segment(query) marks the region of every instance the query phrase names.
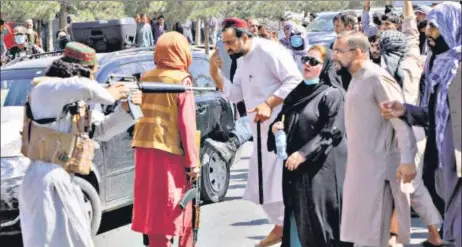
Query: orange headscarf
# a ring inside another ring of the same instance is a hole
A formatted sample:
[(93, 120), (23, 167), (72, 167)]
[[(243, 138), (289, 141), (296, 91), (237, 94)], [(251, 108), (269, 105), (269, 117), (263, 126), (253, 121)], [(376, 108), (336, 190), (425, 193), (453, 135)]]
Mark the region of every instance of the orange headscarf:
[(157, 68), (170, 69), (180, 70), (189, 73), (188, 70), (192, 62), (192, 58), (190, 49), (189, 44), (185, 36), (177, 32), (168, 32), (160, 36), (157, 42), (155, 50), (154, 61)]

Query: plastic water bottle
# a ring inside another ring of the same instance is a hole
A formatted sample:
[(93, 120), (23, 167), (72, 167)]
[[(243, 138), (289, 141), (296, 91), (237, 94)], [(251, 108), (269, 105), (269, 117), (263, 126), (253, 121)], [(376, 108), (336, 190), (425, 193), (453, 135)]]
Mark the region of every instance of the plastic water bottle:
[(275, 139), (276, 147), (277, 151), (277, 155), (279, 159), (283, 160), (287, 159), (288, 156), (286, 152), (287, 143), (287, 139), (286, 134), (283, 130), (280, 130), (276, 132)]

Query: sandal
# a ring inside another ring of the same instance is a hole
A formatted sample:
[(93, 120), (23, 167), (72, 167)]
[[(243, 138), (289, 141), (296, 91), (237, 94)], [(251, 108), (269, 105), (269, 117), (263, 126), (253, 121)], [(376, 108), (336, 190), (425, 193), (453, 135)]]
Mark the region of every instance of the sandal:
[(444, 241), (439, 245), (435, 245), (431, 243), (427, 240), (426, 241), (421, 243), (421, 246), (424, 247), (456, 247), (455, 244), (445, 241)]

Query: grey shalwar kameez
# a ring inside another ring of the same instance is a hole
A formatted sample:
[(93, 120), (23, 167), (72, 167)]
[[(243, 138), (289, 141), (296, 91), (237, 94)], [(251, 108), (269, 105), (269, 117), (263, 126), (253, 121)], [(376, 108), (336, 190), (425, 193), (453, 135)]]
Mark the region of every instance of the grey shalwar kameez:
[(400, 164), (413, 164), (416, 152), (416, 141), (411, 127), (400, 119), (385, 120), (382, 116), (380, 110), (380, 102), (393, 100), (404, 101), (402, 90), (398, 84), (388, 72), (370, 61), (366, 61), (360, 70), (355, 73), (347, 91), (345, 106), (345, 119), (348, 153), (343, 194), (343, 202), (341, 228), (341, 241), (351, 242), (358, 246), (372, 246), (381, 247), (388, 246), (391, 213), (393, 202), (397, 211), (399, 222), (399, 242), (405, 244), (409, 242), (410, 228), (410, 206), (405, 194), (401, 192), (400, 183), (396, 178), (396, 173)]

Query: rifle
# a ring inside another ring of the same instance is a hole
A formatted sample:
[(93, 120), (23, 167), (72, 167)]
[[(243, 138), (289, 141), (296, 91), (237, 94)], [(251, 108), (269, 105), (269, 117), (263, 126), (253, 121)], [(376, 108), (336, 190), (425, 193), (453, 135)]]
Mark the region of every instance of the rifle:
[(136, 120), (144, 116), (139, 105), (136, 105), (131, 102), (131, 93), (138, 90), (142, 91), (142, 93), (183, 93), (187, 91), (208, 91), (212, 92), (216, 91), (216, 87), (196, 87), (186, 86), (178, 84), (170, 84), (158, 82), (140, 82), (133, 76), (128, 76), (111, 74), (108, 80), (108, 84), (112, 85), (116, 83), (121, 82), (131, 91), (127, 99), (130, 111), (134, 120)]
[[(189, 202), (193, 201), (194, 205), (193, 206), (193, 247), (196, 245), (198, 238), (198, 234), (200, 222), (200, 205), (202, 204), (201, 197), (201, 179), (200, 172), (198, 177), (194, 183), (192, 188), (186, 192), (182, 199), (180, 200), (179, 204), (182, 209), (185, 209)], [(196, 145), (200, 151), (200, 131), (196, 131)], [(199, 162), (198, 167), (201, 171), (201, 162)], [(190, 172), (189, 168), (185, 171)], [(189, 182), (189, 177), (188, 180)]]
[(185, 193), (184, 197), (181, 199), (179, 204), (182, 209), (185, 209), (189, 202), (193, 201), (193, 245), (194, 247), (197, 242), (198, 238), (198, 233), (200, 221), (200, 206), (202, 202), (200, 198), (201, 190), (201, 179), (199, 176), (193, 184), (193, 187)]

